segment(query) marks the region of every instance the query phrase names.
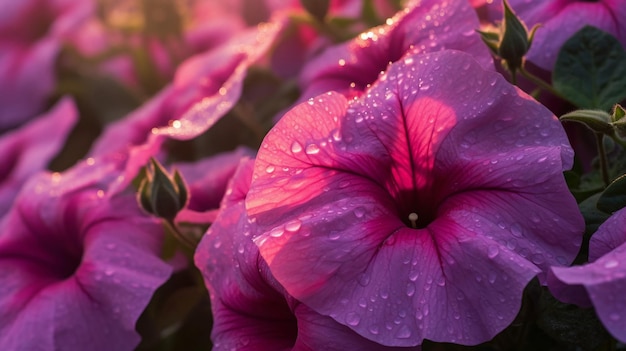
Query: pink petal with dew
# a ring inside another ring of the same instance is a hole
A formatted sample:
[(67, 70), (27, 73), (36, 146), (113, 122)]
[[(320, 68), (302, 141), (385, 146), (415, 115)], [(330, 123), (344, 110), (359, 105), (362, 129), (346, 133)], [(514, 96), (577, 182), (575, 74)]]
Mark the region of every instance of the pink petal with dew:
[[(552, 265), (569, 264), (579, 250), (584, 223), (561, 172), (571, 166), (573, 154), (559, 121), (546, 109), (507, 82), (497, 73), (484, 70), (467, 54), (455, 50), (408, 57), (394, 64), (361, 98), (350, 103), (336, 92), (314, 98), (290, 111), (266, 137), (255, 164), (254, 180), (245, 205), (261, 231), (255, 240), (272, 273), (289, 294), (323, 315), (328, 315), (367, 338), (388, 346), (416, 346), (426, 339), (472, 345), (488, 340), (511, 323), (518, 311), (524, 286), (536, 275)], [(377, 321), (379, 333), (372, 333), (367, 323), (360, 321)], [(419, 215), (412, 229), (410, 213)]]
[(470, 53), (486, 68), (493, 68), (493, 61), (486, 47), (474, 30), (479, 27), (478, 18), (466, 0), (455, 0), (446, 2), (428, 0), (411, 2), (404, 10), (387, 20), (387, 24), (373, 28), (349, 42), (328, 49), (305, 66), (300, 82), (304, 90), (301, 101), (325, 92), (333, 90), (348, 96), (359, 95), (372, 83), (377, 80), (380, 72), (385, 71), (390, 63), (401, 59), (405, 54), (434, 52), (446, 49), (456, 49)]
[(347, 327), (326, 316), (321, 315), (287, 295), (271, 275), (267, 266), (259, 254), (259, 250), (252, 240), (254, 225), (249, 222), (245, 213), (244, 200), (252, 177), (253, 163), (251, 159), (243, 162), (234, 177), (217, 221), (211, 227), (203, 239), (195, 255), (196, 265), (201, 269), (211, 296), (215, 320), (212, 335), (216, 350), (244, 349), (275, 350), (395, 350), (373, 342), (360, 336)]
[[(134, 325), (154, 292), (169, 276), (171, 268), (158, 257), (163, 236), (159, 224), (143, 215), (137, 207), (135, 196), (130, 194), (107, 198), (95, 177), (78, 185), (63, 184), (76, 178), (55, 174), (41, 174), (26, 185), (15, 206), (0, 224), (4, 235), (0, 237), (0, 277), (1, 283), (0, 304), (4, 312), (0, 320), (0, 343), (8, 349), (25, 348), (43, 350), (80, 349), (109, 350), (112, 346), (117, 350), (131, 350), (141, 341)], [(82, 165), (96, 172), (101, 169)]]
[[(21, 187), (31, 175), (45, 169), (51, 160), (64, 144), (67, 136), (78, 119), (76, 107), (70, 98), (64, 98), (48, 112), (35, 119), (21, 128), (5, 134), (0, 137), (0, 147), (3, 151), (0, 155), (0, 217), (8, 211)], [(54, 133), (49, 132), (54, 129)]]
[(248, 67), (258, 60), (272, 44), (282, 24), (279, 22), (260, 25), (257, 29), (244, 32), (234, 38), (228, 43), (214, 50), (188, 59), (178, 69), (173, 83), (165, 88), (153, 99), (125, 118), (110, 125), (96, 142), (90, 153), (93, 156), (113, 151), (122, 150), (132, 145), (142, 144), (152, 135), (167, 137), (182, 140), (193, 139), (204, 132), (213, 125), (231, 109), (240, 97), (243, 81)]
[(626, 229), (626, 209), (622, 209), (612, 215), (606, 222), (601, 225), (591, 238), (589, 246), (589, 259), (591, 263), (582, 266), (566, 267), (553, 267), (549, 276), (549, 287), (552, 293), (560, 300), (567, 303), (573, 303), (585, 307), (593, 306), (599, 318), (610, 333), (620, 341), (626, 342), (626, 299), (623, 293), (626, 289)]

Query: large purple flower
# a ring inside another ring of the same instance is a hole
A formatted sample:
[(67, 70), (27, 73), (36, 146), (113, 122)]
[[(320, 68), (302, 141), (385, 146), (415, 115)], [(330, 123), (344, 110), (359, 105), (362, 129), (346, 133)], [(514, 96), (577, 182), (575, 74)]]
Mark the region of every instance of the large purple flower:
[(622, 342), (626, 342), (626, 297), (624, 293), (626, 289), (626, 207), (612, 215), (606, 222), (601, 225), (591, 238), (589, 246), (589, 264), (571, 267), (552, 267), (549, 277), (549, 288), (556, 297), (565, 302), (578, 304), (584, 307), (594, 306), (597, 314), (602, 322), (610, 333)]
[(383, 351), (397, 349), (382, 346), (360, 336), (345, 326), (338, 323), (328, 316), (321, 315), (288, 295), (272, 276), (266, 264), (260, 256), (258, 248), (252, 240), (255, 234), (255, 226), (249, 222), (245, 211), (244, 202), (252, 176), (253, 161), (249, 159), (242, 162), (233, 180), (222, 205), (220, 215), (204, 237), (196, 252), (195, 262), (202, 272), (211, 297), (214, 320), (212, 335), (215, 350), (298, 350), (302, 351), (325, 350), (379, 350)]
[(71, 99), (67, 98), (62, 100), (47, 113), (33, 120), (19, 129), (6, 133), (0, 137), (0, 180), (0, 218), (4, 215), (12, 205), (14, 199), (22, 186), (30, 176), (46, 168), (48, 164), (64, 144), (67, 136), (77, 121), (77, 111)]
[[(545, 70), (552, 71), (561, 47), (569, 38), (586, 25), (590, 25), (603, 30), (615, 36), (622, 44), (626, 47), (626, 23), (622, 20), (626, 15), (626, 7), (623, 0), (604, 0), (594, 1), (572, 0), (568, 1), (556, 0), (509, 0), (510, 6), (521, 19), (526, 23), (529, 28), (537, 24), (541, 24), (535, 35), (532, 45), (527, 55), (528, 60)], [(485, 14), (488, 20), (495, 21), (502, 20), (502, 1), (495, 1), (484, 6)]]
[(386, 24), (369, 30), (351, 41), (328, 49), (305, 66), (300, 83), (304, 91), (302, 96), (306, 99), (331, 90), (341, 92), (347, 95), (358, 95), (377, 79), (381, 71), (386, 70), (389, 63), (399, 60), (407, 53), (416, 52), (423, 53), (449, 49), (463, 50), (471, 54), (485, 67), (493, 67), (493, 61), (487, 49), (475, 31), (479, 26), (478, 18), (466, 0), (456, 0), (444, 2), (432, 0), (411, 1), (403, 11), (388, 19)]
[(8, 350), (132, 350), (140, 340), (135, 328), (135, 323), (155, 291), (169, 276), (172, 268), (158, 258), (163, 234), (159, 224), (139, 211), (134, 193), (114, 193), (107, 191), (108, 187), (120, 175), (117, 164), (88, 159), (66, 173), (42, 173), (34, 177), (24, 187), (10, 211), (0, 222), (0, 341), (0, 349)]
[(335, 92), (319, 96), (294, 108), (270, 131), (260, 149), (255, 166), (254, 180), (245, 203), (251, 218), (261, 228), (255, 240), (273, 275), (288, 293), (321, 314), (329, 316), (367, 338), (389, 346), (417, 346), (425, 339), (473, 345), (490, 339), (509, 324), (519, 311), (522, 292), (528, 281), (550, 266), (569, 264), (579, 250), (584, 222), (561, 174), (572, 165), (573, 154), (560, 123), (548, 110), (508, 83), (497, 73), (485, 70), (465, 52), (447, 51), (409, 56), (396, 63), (361, 98), (350, 101)]
[(26, 0), (22, 1), (0, 0), (0, 6), (3, 10), (0, 16), (0, 92), (0, 132), (17, 127), (42, 112), (56, 82), (54, 65), (64, 37), (75, 28), (85, 15), (88, 5), (86, 1), (40, 0)]

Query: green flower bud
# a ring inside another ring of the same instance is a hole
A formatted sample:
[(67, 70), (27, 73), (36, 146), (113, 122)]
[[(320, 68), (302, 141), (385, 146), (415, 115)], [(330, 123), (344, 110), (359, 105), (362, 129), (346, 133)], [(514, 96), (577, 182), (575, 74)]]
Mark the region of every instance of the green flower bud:
[(155, 159), (151, 159), (150, 163), (146, 168), (146, 177), (140, 184), (138, 191), (138, 201), (141, 207), (147, 212), (156, 216), (172, 221), (176, 217), (177, 213), (187, 205), (188, 195), (187, 187), (178, 170), (171, 177)]

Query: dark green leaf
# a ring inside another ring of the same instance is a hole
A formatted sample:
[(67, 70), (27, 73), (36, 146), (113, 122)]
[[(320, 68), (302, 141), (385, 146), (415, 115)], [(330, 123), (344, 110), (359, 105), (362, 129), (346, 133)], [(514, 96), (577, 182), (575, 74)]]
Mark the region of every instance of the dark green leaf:
[(600, 109), (606, 111), (610, 110), (612, 106), (626, 98), (626, 53), (620, 42), (609, 34), (591, 26), (585, 26), (566, 42), (559, 53), (553, 72), (553, 87), (568, 100), (579, 108), (590, 109)]
[(600, 196), (597, 203), (597, 208), (606, 213), (611, 214), (625, 207), (626, 207), (626, 173), (613, 181), (604, 191)]

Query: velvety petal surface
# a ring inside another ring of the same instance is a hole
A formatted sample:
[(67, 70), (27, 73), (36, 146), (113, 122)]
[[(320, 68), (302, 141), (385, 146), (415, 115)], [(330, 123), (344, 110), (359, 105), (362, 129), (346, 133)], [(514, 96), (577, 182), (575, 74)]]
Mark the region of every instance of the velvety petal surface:
[(0, 344), (4, 350), (132, 350), (141, 341), (134, 325), (154, 292), (169, 276), (171, 268), (159, 258), (163, 234), (160, 224), (140, 212), (133, 193), (107, 195), (108, 181), (118, 178), (110, 174), (112, 169), (109, 164), (85, 162), (64, 173), (43, 173), (34, 177), (23, 189), (11, 210), (0, 223), (0, 309), (4, 312), (0, 316)]
[[(217, 220), (212, 225), (200, 244), (195, 255), (195, 263), (200, 268), (210, 293), (214, 315), (214, 324), (212, 335), (216, 350), (248, 349), (255, 350), (296, 350), (301, 351), (330, 350), (396, 350), (396, 348), (388, 348), (362, 337), (344, 325), (327, 316), (323, 316), (286, 294), (284, 290), (272, 276), (266, 264), (260, 256), (258, 248), (252, 240), (255, 230), (254, 224), (249, 222), (244, 206), (244, 200), (252, 177), (253, 161), (247, 160), (242, 162), (231, 184)], [(404, 350), (419, 350), (419, 348), (397, 348)]]
[(338, 91), (350, 96), (361, 94), (368, 85), (376, 81), (380, 73), (386, 70), (389, 63), (397, 61), (410, 52), (426, 53), (448, 49), (462, 50), (472, 54), (485, 67), (493, 67), (493, 61), (486, 47), (474, 30), (479, 27), (478, 18), (466, 0), (438, 1), (432, 0), (412, 1), (400, 12), (387, 20), (386, 24), (362, 33), (356, 38), (344, 44), (329, 48), (305, 66), (300, 81), (303, 92), (303, 100), (331, 90)]
[(76, 107), (71, 99), (64, 98), (48, 112), (40, 116), (21, 128), (2, 135), (0, 139), (0, 189), (0, 218), (8, 211), (20, 189), (30, 176), (46, 168), (48, 164), (65, 143), (66, 138), (75, 124), (78, 118)]
[[(455, 50), (422, 55), (410, 55), (393, 65), (361, 98), (351, 101), (336, 93), (321, 95), (293, 108), (267, 135), (256, 159), (254, 179), (245, 204), (251, 218), (260, 228), (255, 240), (273, 275), (288, 293), (322, 315), (327, 315), (372, 340), (388, 346), (415, 346), (425, 339), (473, 345), (490, 339), (512, 322), (519, 309), (523, 288), (532, 278), (552, 265), (566, 265), (574, 259), (582, 240), (583, 220), (564, 181), (562, 171), (571, 167), (573, 154), (561, 125), (549, 111), (494, 72), (484, 70), (470, 55)], [(418, 214), (414, 224), (410, 222), (410, 214)]]
[(581, 266), (567, 267), (553, 267), (549, 279), (549, 288), (556, 297), (565, 302), (574, 303), (586, 307), (593, 305), (598, 316), (609, 332), (620, 341), (626, 342), (626, 298), (623, 293), (626, 289), (626, 209), (622, 209), (614, 214), (604, 223), (599, 227), (590, 240), (589, 257), (591, 263)]

